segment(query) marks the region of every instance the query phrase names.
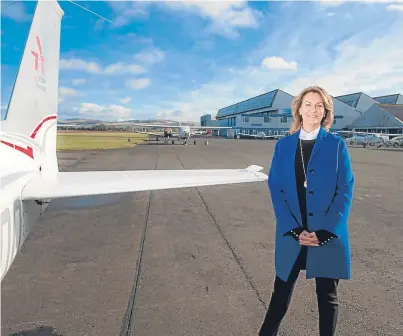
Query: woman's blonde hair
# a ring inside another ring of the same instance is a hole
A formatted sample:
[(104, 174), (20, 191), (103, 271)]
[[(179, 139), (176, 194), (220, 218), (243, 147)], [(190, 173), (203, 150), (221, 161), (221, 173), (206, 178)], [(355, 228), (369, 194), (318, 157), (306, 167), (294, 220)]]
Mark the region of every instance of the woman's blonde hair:
[(321, 126), (325, 128), (328, 132), (334, 120), (334, 106), (333, 101), (331, 97), (326, 90), (318, 86), (309, 86), (303, 90), (296, 96), (292, 102), (292, 108), (293, 122), (288, 133), (292, 134), (296, 132), (301, 128), (302, 124), (302, 117), (299, 113), (300, 108), (304, 97), (306, 93), (312, 92), (317, 93), (321, 96), (324, 103), (325, 113), (325, 118), (321, 122)]

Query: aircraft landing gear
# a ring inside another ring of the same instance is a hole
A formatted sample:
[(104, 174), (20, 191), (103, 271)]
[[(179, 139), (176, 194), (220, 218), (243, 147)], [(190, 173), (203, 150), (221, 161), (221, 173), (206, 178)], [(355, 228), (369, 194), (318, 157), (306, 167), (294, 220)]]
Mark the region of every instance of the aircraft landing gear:
[(196, 145), (196, 140), (194, 140), (194, 145)]

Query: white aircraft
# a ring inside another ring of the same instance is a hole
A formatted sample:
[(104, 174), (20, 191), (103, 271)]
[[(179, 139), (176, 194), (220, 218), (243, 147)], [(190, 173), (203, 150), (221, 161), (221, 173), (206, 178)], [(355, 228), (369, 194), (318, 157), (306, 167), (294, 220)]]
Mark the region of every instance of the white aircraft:
[(108, 171), (74, 172), (59, 172), (56, 150), (59, 66), (61, 20), (64, 13), (56, 0), (40, 0), (37, 4), (5, 120), (0, 123), (0, 155), (1, 159), (0, 172), (0, 209), (1, 219), (0, 226), (1, 234), (0, 239), (1, 267), (0, 272), (2, 281), (31, 230), (45, 210), (51, 199), (79, 196), (107, 194), (165, 189), (262, 181), (267, 180), (267, 175), (261, 172), (262, 167), (252, 165), (245, 169), (166, 170)]
[[(177, 137), (178, 141), (183, 141), (183, 144), (187, 144), (187, 140), (198, 133), (197, 130), (202, 130), (225, 129), (231, 129), (232, 127), (207, 126), (194, 126), (182, 125), (179, 121), (179, 125), (177, 126), (157, 124), (145, 124), (139, 123), (131, 124), (131, 126), (151, 127), (162, 128), (177, 128), (179, 132), (175, 133), (171, 133), (171, 137)], [(148, 132), (139, 132), (139, 133), (158, 136), (156, 133)], [(168, 140), (168, 137), (165, 136), (164, 138), (165, 144)], [(193, 143), (196, 144), (196, 139)]]
[(265, 132), (261, 131), (260, 131), (256, 134), (251, 134), (243, 133), (239, 133), (237, 136), (238, 139), (244, 138), (249, 139), (269, 139), (274, 140), (272, 139), (277, 139), (277, 140), (287, 135), (288, 133), (282, 134), (266, 135)]

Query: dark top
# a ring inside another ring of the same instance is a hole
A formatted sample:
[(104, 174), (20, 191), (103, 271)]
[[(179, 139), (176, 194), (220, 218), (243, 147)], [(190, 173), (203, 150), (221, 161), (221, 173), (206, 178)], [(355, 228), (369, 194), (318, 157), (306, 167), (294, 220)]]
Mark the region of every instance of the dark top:
[[(297, 241), (299, 240), (299, 236), (302, 231), (305, 230), (309, 232), (307, 222), (307, 217), (306, 198), (309, 193), (309, 180), (308, 183), (308, 188), (304, 187), (305, 176), (303, 166), (303, 162), (301, 157), (300, 140), (298, 143), (295, 155), (295, 170), (297, 194), (301, 213), (302, 222), (302, 226), (298, 226), (294, 229), (286, 233), (285, 235), (291, 235)], [(308, 164), (316, 139), (312, 140), (302, 140), (302, 148), (305, 170), (306, 173)], [(315, 233), (319, 241), (319, 245), (323, 245), (335, 236), (327, 230), (317, 230)], [(303, 245), (297, 262), (301, 262), (301, 269), (306, 269), (306, 256), (308, 247)]]
[[(302, 225), (303, 229), (307, 230), (307, 220), (306, 199), (306, 195), (309, 188), (304, 187), (305, 176), (302, 164), (303, 162), (301, 156), (300, 141), (298, 141), (297, 149), (295, 155), (295, 170), (297, 191), (302, 221)], [(302, 140), (302, 148), (303, 156), (304, 160), (305, 172), (307, 172), (307, 168), (310, 157), (316, 140)]]

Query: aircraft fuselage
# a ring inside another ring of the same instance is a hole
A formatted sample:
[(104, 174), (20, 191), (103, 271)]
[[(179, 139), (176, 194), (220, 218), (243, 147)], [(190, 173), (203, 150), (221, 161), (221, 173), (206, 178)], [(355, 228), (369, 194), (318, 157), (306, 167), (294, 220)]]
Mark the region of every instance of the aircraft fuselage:
[(37, 222), (39, 218), (46, 208), (48, 203), (39, 204), (33, 201), (21, 201), (21, 191), (31, 178), (31, 173), (26, 172), (16, 173), (5, 176), (2, 176), (2, 186), (0, 194), (0, 228), (1, 232), (0, 239), (0, 246), (1, 256), (0, 267), (1, 280), (2, 280), (13, 262), (18, 252), (22, 247), (32, 228)]

